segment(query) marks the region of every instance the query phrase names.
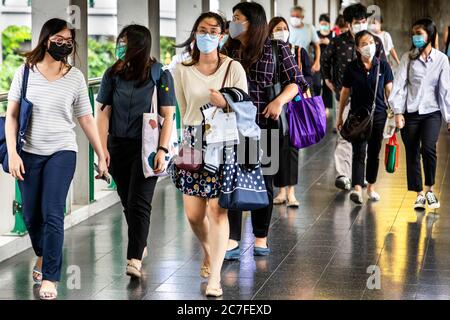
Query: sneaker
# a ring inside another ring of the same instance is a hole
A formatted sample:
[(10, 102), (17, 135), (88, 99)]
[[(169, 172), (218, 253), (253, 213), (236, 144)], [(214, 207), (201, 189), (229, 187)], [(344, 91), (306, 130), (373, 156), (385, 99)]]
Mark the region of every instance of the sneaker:
[(376, 202), (380, 200), (380, 196), (377, 192), (373, 191), (371, 192), (367, 192), (369, 199), (370, 200), (374, 202)]
[(439, 201), (436, 196), (432, 191), (428, 191), (425, 196), (427, 200), (429, 208), (429, 209), (433, 209), (432, 210), (440, 208), (440, 204)]
[(354, 202), (354, 203), (358, 205), (362, 205), (363, 204), (363, 200), (362, 191), (357, 191), (355, 190), (351, 192), (350, 196), (350, 200)]
[(416, 201), (414, 205), (414, 209), (420, 209), (425, 210), (426, 208), (426, 199), (424, 195), (423, 194), (419, 194), (416, 199)]
[(348, 191), (351, 189), (351, 182), (349, 178), (345, 176), (340, 176), (336, 178), (335, 182), (335, 186), (340, 189)]

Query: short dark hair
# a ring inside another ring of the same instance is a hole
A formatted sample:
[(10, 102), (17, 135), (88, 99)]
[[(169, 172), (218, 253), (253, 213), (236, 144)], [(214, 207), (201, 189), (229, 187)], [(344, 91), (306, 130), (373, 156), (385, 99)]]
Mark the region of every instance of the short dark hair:
[(319, 22), (324, 21), (330, 23), (330, 18), (329, 14), (321, 14), (319, 17)]
[(345, 21), (349, 23), (352, 23), (354, 19), (359, 20), (366, 19), (368, 15), (367, 14), (367, 8), (363, 5), (358, 3), (358, 4), (351, 5), (344, 9), (343, 13)]

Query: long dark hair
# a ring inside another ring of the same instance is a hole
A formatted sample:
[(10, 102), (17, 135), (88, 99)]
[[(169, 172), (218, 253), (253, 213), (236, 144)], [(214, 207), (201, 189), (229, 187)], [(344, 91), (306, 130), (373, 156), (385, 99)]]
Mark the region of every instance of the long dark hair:
[(428, 18), (423, 18), (418, 20), (412, 25), (411, 32), (413, 28), (418, 26), (422, 29), (427, 33), (428, 39), (427, 44), (418, 50), (418, 52), (415, 52), (416, 47), (415, 47), (413, 43), (412, 42), (411, 49), (410, 57), (413, 61), (414, 60), (418, 59), (423, 52), (425, 50), (429, 43), (431, 43), (432, 47), (435, 48), (437, 34), (437, 30), (436, 25), (432, 19)]
[(225, 52), (230, 53), (237, 51), (242, 64), (247, 73), (250, 71), (250, 67), (260, 59), (263, 53), (264, 46), (269, 36), (267, 20), (265, 10), (260, 4), (253, 2), (242, 2), (233, 7), (233, 12), (238, 10), (246, 17), (249, 22), (249, 26), (247, 31), (248, 39), (244, 48), (239, 40), (235, 39), (230, 39), (225, 46)]
[[(222, 16), (216, 13), (212, 12), (207, 12), (201, 14), (197, 19), (194, 24), (189, 37), (186, 41), (176, 46), (178, 48), (185, 48), (185, 52), (189, 53), (191, 57), (190, 61), (185, 62), (181, 63), (186, 66), (190, 66), (195, 65), (199, 62), (200, 55), (200, 51), (196, 43), (196, 36), (197, 30), (201, 22), (206, 19), (211, 18), (216, 20), (217, 24), (216, 26), (221, 28), (221, 34), (225, 33), (226, 23)], [(218, 60), (218, 64), (217, 69), (220, 65), (220, 50), (217, 50), (219, 59)], [(191, 44), (194, 42), (193, 48), (191, 48)]]
[[(33, 69), (35, 65), (43, 60), (47, 51), (49, 38), (63, 30), (67, 29), (70, 30), (71, 36), (74, 44), (71, 56), (76, 56), (76, 51), (77, 45), (75, 39), (76, 34), (74, 28), (71, 28), (67, 21), (57, 18), (53, 18), (44, 23), (40, 32), (38, 43), (35, 48), (31, 51), (25, 54), (26, 64), (29, 68)], [(66, 66), (71, 67), (68, 61), (68, 57), (65, 57), (61, 62)]]
[(120, 41), (126, 38), (127, 48), (125, 56), (123, 61), (119, 59), (112, 65), (110, 72), (110, 76), (119, 76), (126, 81), (130, 81), (132, 80), (137, 81), (137, 86), (141, 86), (143, 84), (149, 79), (151, 66), (157, 61), (151, 57), (151, 47), (152, 37), (149, 29), (144, 26), (133, 24), (134, 25), (129, 25), (123, 28), (119, 35), (118, 34), (116, 45), (118, 45)]

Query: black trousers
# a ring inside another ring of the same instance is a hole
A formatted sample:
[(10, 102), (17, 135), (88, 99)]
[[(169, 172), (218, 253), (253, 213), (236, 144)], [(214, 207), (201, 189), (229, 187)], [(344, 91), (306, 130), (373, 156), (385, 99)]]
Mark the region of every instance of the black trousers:
[(383, 133), (387, 117), (387, 112), (375, 112), (374, 117), (372, 133), (371, 138), (367, 141), (359, 143), (352, 143), (353, 150), (352, 169), (352, 183), (353, 187), (356, 185), (363, 186), (365, 177), (366, 177), (368, 183), (373, 184), (376, 182), (379, 168), (379, 157), (383, 139)]
[(289, 135), (281, 135), (280, 140), (279, 165), (279, 169), (277, 173), (274, 178), (274, 186), (280, 188), (288, 186), (293, 186), (297, 185), (298, 181), (298, 160), (299, 152), (296, 148), (291, 145)]
[(128, 240), (127, 259), (134, 259), (141, 260), (144, 248), (147, 246), (147, 240), (150, 226), (151, 204), (158, 177), (145, 178), (143, 174), (141, 155), (141, 150), (142, 142), (138, 140), (110, 137), (108, 141), (108, 149), (111, 157), (110, 172), (116, 183), (119, 196), (124, 209), (125, 216), (128, 226)]
[[(252, 211), (251, 216), (253, 231), (255, 237), (260, 238), (264, 238), (268, 236), (273, 207), (273, 191), (274, 175), (264, 175), (264, 179), (269, 200), (269, 206), (261, 209)], [(239, 241), (241, 240), (242, 222), (242, 212), (239, 211), (229, 210), (228, 215), (230, 230), (230, 234), (229, 238), (233, 240)], [(266, 128), (274, 128), (273, 123), (269, 121), (263, 125), (260, 124), (262, 131), (262, 135), (266, 135), (268, 143), (266, 145), (266, 150), (263, 150), (263, 153), (271, 157), (277, 157), (278, 161), (278, 155), (272, 155), (271, 138), (272, 136), (271, 131)], [(264, 165), (263, 167), (263, 174), (264, 172)]]
[(437, 163), (437, 151), (436, 147), (442, 123), (442, 118), (440, 110), (430, 114), (422, 115), (418, 113), (407, 113), (404, 115), (405, 119), (405, 126), (401, 131), (402, 138), (406, 149), (407, 171), (408, 190), (418, 192), (423, 191), (422, 173), (421, 168), (420, 155), (422, 155), (423, 165), (423, 169), (425, 176), (425, 186), (433, 186), (435, 183), (435, 178)]

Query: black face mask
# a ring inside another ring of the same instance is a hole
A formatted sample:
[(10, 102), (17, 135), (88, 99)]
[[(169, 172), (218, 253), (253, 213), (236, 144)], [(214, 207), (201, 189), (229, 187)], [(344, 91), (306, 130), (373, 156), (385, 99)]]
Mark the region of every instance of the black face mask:
[(73, 48), (68, 46), (67, 44), (62, 44), (64, 45), (59, 46), (54, 42), (50, 41), (50, 46), (47, 51), (51, 55), (53, 59), (57, 61), (61, 61), (65, 58), (70, 54), (72, 53)]

